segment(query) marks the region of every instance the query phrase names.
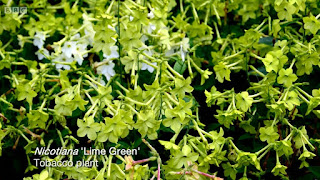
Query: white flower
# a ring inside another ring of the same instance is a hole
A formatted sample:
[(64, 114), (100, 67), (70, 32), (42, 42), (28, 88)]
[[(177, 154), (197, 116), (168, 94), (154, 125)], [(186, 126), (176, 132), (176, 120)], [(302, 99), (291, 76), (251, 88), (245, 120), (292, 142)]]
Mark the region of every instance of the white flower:
[(183, 62), (185, 61), (186, 51), (184, 51), (182, 45), (180, 45), (180, 55)]
[(74, 54), (76, 50), (76, 42), (72, 41), (69, 41), (65, 42), (62, 48), (61, 47), (61, 51), (68, 57), (71, 58), (72, 54)]
[(172, 49), (166, 51), (165, 54), (166, 57), (169, 57), (174, 54), (174, 48), (170, 48)]
[(190, 49), (189, 38), (183, 38), (180, 44), (183, 45), (179, 47), (182, 47), (185, 52), (188, 52), (189, 47)]
[(72, 41), (76, 41), (80, 40), (80, 34), (78, 33), (74, 35), (69, 39)]
[(43, 58), (47, 58), (45, 57), (50, 55), (48, 50), (44, 48), (43, 48), (41, 49), (40, 49), (35, 53), (38, 57), (39, 60), (42, 60)]
[(133, 21), (134, 17), (133, 16), (129, 16), (129, 21)]
[(151, 23), (149, 23), (148, 27), (147, 25), (148, 31), (148, 33), (151, 34), (156, 28), (156, 26)]
[(102, 65), (97, 68), (97, 73), (99, 74), (103, 74), (106, 78), (108, 82), (112, 76), (113, 77), (115, 74), (115, 72), (113, 68), (114, 68), (115, 64), (111, 61), (107, 62), (106, 64)]
[[(151, 66), (145, 63), (142, 63), (141, 70), (148, 70), (151, 74), (154, 70), (155, 69)], [(145, 49), (147, 50), (144, 50), (144, 53), (149, 56), (152, 56), (154, 53), (154, 51), (149, 49)], [(150, 64), (157, 65), (157, 64), (158, 63), (154, 62)], [(145, 59), (146, 59), (146, 57), (142, 57)]]
[(145, 43), (149, 38), (144, 34), (142, 35), (140, 40), (145, 44)]
[(99, 82), (100, 82), (100, 85), (101, 83), (104, 87), (106, 85), (105, 81), (101, 78)]
[(93, 23), (90, 21), (97, 20), (93, 18), (92, 18), (85, 13), (83, 13), (82, 18), (83, 16), (83, 20), (84, 32), (86, 36), (86, 39), (91, 46), (93, 45), (93, 42), (95, 34), (96, 33), (93, 27)]
[(114, 27), (110, 25), (108, 25), (108, 28), (113, 31), (116, 31)]
[(183, 38), (180, 44), (180, 54), (182, 61), (185, 61), (185, 57), (187, 53), (190, 46), (189, 43), (189, 38)]
[(112, 46), (110, 47), (111, 53), (110, 55), (103, 54), (103, 57), (106, 59), (104, 60), (108, 60), (112, 58), (118, 58), (119, 56), (118, 50), (118, 46)]
[(33, 44), (39, 48), (39, 49), (43, 47), (45, 39), (46, 39), (46, 34), (43, 32), (39, 31), (39, 32), (37, 31), (34, 37)]
[[(151, 74), (154, 70), (155, 69), (151, 66), (145, 63), (142, 63), (141, 71), (142, 70), (148, 70)], [(158, 63), (154, 62), (150, 64), (157, 65), (157, 64)]]
[(73, 52), (74, 58), (78, 63), (79, 65), (83, 65), (82, 64), (85, 56), (86, 57), (88, 56), (88, 52), (87, 54), (86, 52), (87, 45), (86, 44), (82, 44), (80, 43), (76, 45), (76, 49), (74, 53)]
[(150, 12), (149, 12), (147, 16), (148, 18), (153, 19), (155, 17), (153, 12), (154, 8), (152, 8)]
[(68, 57), (64, 54), (60, 54), (60, 55), (56, 57), (53, 61), (54, 62), (58, 62), (56, 63), (55, 64), (56, 68), (59, 70), (62, 68), (66, 70), (70, 70), (70, 66), (68, 65), (63, 64), (59, 64), (59, 62), (63, 62), (67, 63), (69, 62), (73, 62), (73, 59), (69, 57)]
[(85, 27), (84, 32), (87, 37), (87, 39), (90, 45), (92, 46), (93, 44), (95, 33), (96, 33), (93, 27), (93, 25), (89, 20), (88, 22), (84, 22), (85, 25), (86, 23)]

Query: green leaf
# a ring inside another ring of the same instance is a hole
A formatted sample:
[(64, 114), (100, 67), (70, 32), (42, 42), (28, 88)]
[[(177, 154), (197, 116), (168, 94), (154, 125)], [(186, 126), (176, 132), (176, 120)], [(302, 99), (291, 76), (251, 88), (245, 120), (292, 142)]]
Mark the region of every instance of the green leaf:
[(177, 60), (175, 64), (174, 65), (173, 69), (179, 73), (179, 74), (183, 74), (187, 67), (187, 66), (185, 62), (184, 60), (184, 62), (180, 60)]
[(308, 170), (312, 172), (312, 174), (316, 176), (318, 178), (320, 178), (320, 166), (311, 166), (307, 168), (309, 169)]

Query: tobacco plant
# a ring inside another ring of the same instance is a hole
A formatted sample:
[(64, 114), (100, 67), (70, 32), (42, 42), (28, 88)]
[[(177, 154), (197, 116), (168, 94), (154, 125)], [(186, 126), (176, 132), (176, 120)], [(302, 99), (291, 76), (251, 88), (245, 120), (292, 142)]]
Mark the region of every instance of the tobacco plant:
[[(320, 177), (319, 149), (320, 87), (319, 81), (320, 25), (320, 2), (316, 0), (226, 0), (125, 0), (15, 1), (3, 0), (1, 4), (0, 25), (0, 147), (1, 176), (7, 179), (41, 180), (58, 179), (225, 179), (312, 179)], [(111, 149), (138, 149), (138, 154), (100, 154), (89, 154), (85, 149)], [(76, 154), (39, 154), (39, 148), (77, 150)], [(97, 161), (97, 166), (75, 165), (77, 161)], [(66, 161), (74, 165), (58, 166), (51, 163)], [(16, 7), (27, 7), (27, 11), (12, 11)], [(40, 160), (48, 163), (39, 165)]]

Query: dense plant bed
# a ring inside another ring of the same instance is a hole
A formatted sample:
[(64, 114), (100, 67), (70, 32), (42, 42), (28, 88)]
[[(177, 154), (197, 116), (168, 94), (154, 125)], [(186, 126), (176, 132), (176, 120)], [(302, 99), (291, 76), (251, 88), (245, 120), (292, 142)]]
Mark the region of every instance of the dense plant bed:
[(0, 148), (0, 179), (48, 180), (53, 179), (214, 179), (320, 179), (319, 143), (320, 91), (319, 69), (320, 37), (318, 32), (320, 28), (320, 2), (316, 0), (152, 0), (121, 0), (21, 1), (3, 0), (1, 4), (0, 25)]

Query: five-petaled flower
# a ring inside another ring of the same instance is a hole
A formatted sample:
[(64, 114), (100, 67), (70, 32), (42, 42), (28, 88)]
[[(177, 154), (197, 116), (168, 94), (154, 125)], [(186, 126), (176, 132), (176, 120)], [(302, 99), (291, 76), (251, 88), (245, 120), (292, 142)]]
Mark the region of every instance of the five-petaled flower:
[(46, 33), (41, 31), (37, 31), (34, 37), (33, 44), (39, 48), (40, 49), (43, 47), (45, 39), (46, 39)]

